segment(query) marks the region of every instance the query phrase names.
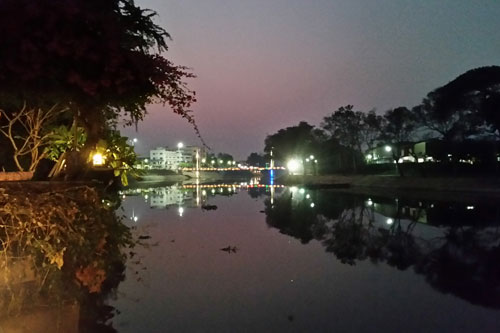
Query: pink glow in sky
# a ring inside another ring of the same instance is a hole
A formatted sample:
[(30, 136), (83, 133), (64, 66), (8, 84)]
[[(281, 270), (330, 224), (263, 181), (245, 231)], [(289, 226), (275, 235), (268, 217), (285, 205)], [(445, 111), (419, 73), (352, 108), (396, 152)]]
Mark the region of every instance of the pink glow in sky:
[[(198, 95), (198, 102), (193, 108), (198, 125), (206, 142), (216, 152), (224, 151), (244, 160), (251, 151), (262, 151), (265, 136), (287, 126), (296, 125), (301, 119), (317, 126), (323, 117), (345, 104), (353, 104), (357, 109), (368, 110), (375, 108), (380, 112), (402, 105), (410, 107), (417, 104), (429, 91), (448, 82), (469, 69), (489, 65), (500, 65), (500, 45), (497, 34), (500, 29), (500, 1), (473, 2), (468, 0), (420, 1), (401, 0), (358, 1), (328, 0), (176, 0), (135, 0), (138, 5), (159, 12), (156, 21), (174, 37), (166, 56), (177, 64), (191, 67), (197, 78), (188, 82)], [(139, 138), (137, 149), (142, 155), (155, 146), (174, 145), (179, 141), (191, 144), (200, 144), (189, 124), (161, 106), (150, 106), (148, 118), (139, 125), (139, 132), (129, 129), (123, 131), (126, 136)]]

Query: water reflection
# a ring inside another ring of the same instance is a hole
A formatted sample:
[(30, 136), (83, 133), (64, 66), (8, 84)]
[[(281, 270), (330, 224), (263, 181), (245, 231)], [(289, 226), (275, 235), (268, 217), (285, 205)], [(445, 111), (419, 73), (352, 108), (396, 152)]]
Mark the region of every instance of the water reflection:
[(474, 304), (500, 308), (500, 242), (499, 224), (500, 209), (496, 204), (411, 200), (406, 200), (395, 198), (371, 198), (332, 191), (316, 191), (292, 187), (281, 192), (278, 197), (265, 199), (265, 210), (267, 223), (282, 233), (298, 239), (303, 243), (307, 243), (314, 239), (321, 242), (327, 252), (332, 252), (342, 263), (353, 265), (360, 261), (369, 260), (375, 263), (384, 263), (402, 270), (412, 268), (417, 273), (425, 276), (426, 281), (434, 288), (444, 293), (451, 293)]
[[(151, 209), (177, 209), (179, 216), (183, 216), (186, 212), (186, 208), (200, 208), (204, 210), (212, 210), (217, 208), (208, 204), (211, 197), (220, 196), (230, 197), (242, 191), (246, 191), (253, 195), (252, 193), (256, 193), (256, 197), (260, 196), (262, 190), (271, 194), (271, 200), (274, 200), (274, 192), (276, 188), (285, 188), (281, 185), (266, 185), (260, 184), (256, 181), (252, 180), (249, 182), (236, 183), (204, 184), (181, 184), (170, 186), (146, 188), (129, 189), (120, 193), (124, 198), (128, 196), (141, 196), (147, 204), (148, 202)], [(132, 213), (131, 220), (138, 222), (139, 218), (135, 212), (135, 208), (132, 208)]]

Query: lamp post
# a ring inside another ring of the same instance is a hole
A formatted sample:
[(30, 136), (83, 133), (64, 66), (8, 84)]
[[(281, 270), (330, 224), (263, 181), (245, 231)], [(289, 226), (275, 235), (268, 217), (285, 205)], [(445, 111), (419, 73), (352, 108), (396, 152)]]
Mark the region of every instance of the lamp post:
[(200, 157), (199, 153), (199, 149), (196, 150), (196, 156), (195, 154), (196, 160), (196, 165), (195, 174), (197, 179), (198, 179), (200, 175), (199, 168), (199, 157)]

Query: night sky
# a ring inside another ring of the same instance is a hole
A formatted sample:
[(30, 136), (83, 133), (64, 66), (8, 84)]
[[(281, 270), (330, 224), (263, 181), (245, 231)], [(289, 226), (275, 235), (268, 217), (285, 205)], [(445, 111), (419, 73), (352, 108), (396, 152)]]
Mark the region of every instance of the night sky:
[[(332, 0), (135, 0), (138, 5), (159, 12), (156, 21), (174, 37), (165, 56), (177, 64), (191, 67), (198, 78), (189, 81), (190, 87), (197, 91), (198, 101), (193, 108), (198, 125), (207, 144), (216, 152), (227, 152), (242, 160), (252, 151), (262, 151), (266, 135), (304, 120), (317, 126), (323, 117), (345, 104), (353, 104), (355, 108), (367, 111), (374, 108), (380, 113), (398, 106), (415, 106), (430, 91), (445, 84), (469, 69), (489, 65), (500, 65), (500, 1), (442, 0), (397, 0), (358, 1)], [(144, 155), (155, 146), (174, 146), (179, 140), (189, 144), (200, 144), (189, 124), (162, 106), (152, 105), (145, 121), (139, 124), (139, 132), (129, 128), (123, 131), (126, 136), (138, 138), (137, 151)]]

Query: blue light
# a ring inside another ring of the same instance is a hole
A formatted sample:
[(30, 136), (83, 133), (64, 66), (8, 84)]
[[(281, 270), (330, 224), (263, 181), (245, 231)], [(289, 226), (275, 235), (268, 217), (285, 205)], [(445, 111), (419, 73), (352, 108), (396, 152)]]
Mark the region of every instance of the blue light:
[(274, 185), (274, 171), (272, 168), (270, 171), (270, 178), (269, 182), (270, 180), (270, 185)]

